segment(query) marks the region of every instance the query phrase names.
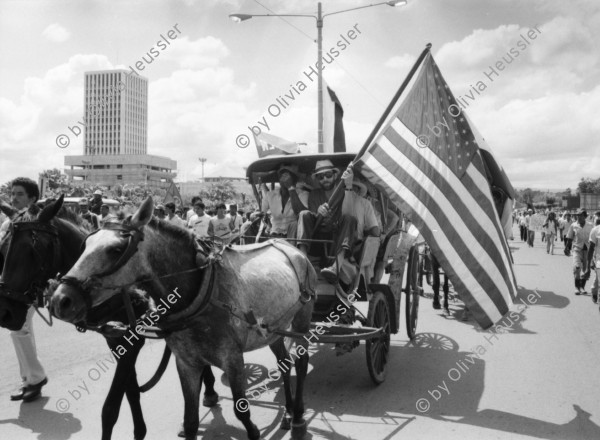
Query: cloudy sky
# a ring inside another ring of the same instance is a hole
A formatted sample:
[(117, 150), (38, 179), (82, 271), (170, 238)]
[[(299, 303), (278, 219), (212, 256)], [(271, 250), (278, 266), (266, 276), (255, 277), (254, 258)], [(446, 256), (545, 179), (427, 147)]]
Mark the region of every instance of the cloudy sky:
[[(175, 24), (182, 33), (141, 72), (149, 81), (149, 153), (171, 157), (178, 162), (179, 180), (195, 180), (201, 176), (199, 157), (206, 157), (205, 176), (242, 176), (244, 167), (258, 157), (253, 144), (241, 150), (235, 140), (260, 120), (269, 124), (269, 133), (307, 144), (303, 151), (316, 151), (317, 109), (317, 84), (304, 75), (316, 61), (316, 25), (312, 18), (256, 18), (236, 24), (227, 17), (232, 13), (269, 14), (316, 14), (317, 4), (314, 0), (249, 0), (195, 1), (191, 0), (97, 1), (0, 0), (0, 184), (21, 174), (36, 178), (39, 170), (64, 166), (64, 154), (83, 154), (82, 136), (76, 137), (67, 129), (83, 120), (83, 72), (135, 66)], [(488, 142), (516, 187), (547, 189), (575, 188), (581, 176), (600, 177), (600, 85), (600, 3), (596, 0), (410, 0), (407, 6), (392, 8), (386, 5), (325, 17), (323, 48), (328, 50), (353, 28), (361, 31), (324, 71), (324, 77), (340, 98), (345, 110), (344, 123), (350, 152), (360, 148), (422, 49), (430, 41), (434, 57), (456, 97), (472, 94), (467, 113)], [(366, 5), (369, 0), (329, 0), (323, 7), (324, 13)], [(520, 54), (490, 81), (486, 73), (513, 48)], [(523, 49), (517, 45), (522, 36), (537, 26), (536, 38)], [(67, 133), (72, 141), (66, 149), (56, 147), (56, 137)], [(295, 96), (285, 109), (275, 101), (286, 94)], [(487, 86), (478, 96), (470, 89), (482, 80)], [(298, 81), (304, 81), (307, 90), (292, 92)], [(275, 117), (276, 109), (270, 105), (277, 104), (282, 111)]]

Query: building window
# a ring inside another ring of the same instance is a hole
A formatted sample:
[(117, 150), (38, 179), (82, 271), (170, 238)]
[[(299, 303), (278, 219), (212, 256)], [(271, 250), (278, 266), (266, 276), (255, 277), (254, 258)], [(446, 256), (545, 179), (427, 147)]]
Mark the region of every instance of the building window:
[(122, 175), (117, 175), (117, 180), (122, 180)]

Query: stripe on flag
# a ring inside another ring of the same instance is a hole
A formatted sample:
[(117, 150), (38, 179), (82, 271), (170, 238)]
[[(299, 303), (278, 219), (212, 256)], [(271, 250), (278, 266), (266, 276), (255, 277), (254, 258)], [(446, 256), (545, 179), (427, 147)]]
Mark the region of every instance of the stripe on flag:
[(456, 102), (429, 53), (421, 65), (420, 71), (413, 77), (412, 84), (393, 106), (388, 118), (363, 155), (356, 162), (363, 175), (387, 194), (420, 230), (459, 294), (483, 328), (489, 327), (502, 318), (508, 311), (516, 292), (516, 285), (508, 246), (493, 201), (480, 152), (465, 116), (447, 109)]

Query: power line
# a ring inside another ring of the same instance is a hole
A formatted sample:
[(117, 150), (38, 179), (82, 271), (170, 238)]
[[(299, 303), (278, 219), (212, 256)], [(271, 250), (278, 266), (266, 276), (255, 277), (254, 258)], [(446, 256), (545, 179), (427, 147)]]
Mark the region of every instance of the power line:
[[(354, 77), (336, 58), (335, 62), (357, 85), (361, 88), (378, 104), (384, 109), (387, 105), (383, 103), (376, 97), (359, 81)], [(315, 39), (294, 25), (283, 17), (277, 17), (289, 25), (308, 38), (314, 43), (316, 43)], [(276, 15), (277, 13), (261, 3), (257, 0), (252, 0), (257, 4), (269, 12)]]
[[(316, 40), (312, 37), (283, 17), (276, 17), (278, 18), (286, 23), (311, 40), (311, 41), (316, 42)], [(276, 15), (277, 13), (267, 7), (259, 2), (258, 0), (254, 0), (255, 4), (256, 3), (265, 9), (269, 12)]]

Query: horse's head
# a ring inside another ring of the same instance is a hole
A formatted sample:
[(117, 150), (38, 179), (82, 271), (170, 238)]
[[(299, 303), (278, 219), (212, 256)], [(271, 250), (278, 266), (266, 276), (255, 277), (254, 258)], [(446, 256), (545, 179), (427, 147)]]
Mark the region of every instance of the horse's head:
[(103, 228), (89, 235), (84, 244), (85, 248), (79, 259), (62, 279), (61, 283), (52, 295), (50, 308), (53, 315), (62, 320), (73, 323), (84, 321), (89, 310), (114, 296), (124, 288), (151, 274), (144, 252), (138, 252), (138, 247), (144, 238), (144, 228), (151, 220), (154, 206), (152, 198), (147, 198), (132, 216), (120, 222), (106, 223)]
[(13, 330), (18, 330), (23, 326), (29, 306), (34, 302), (41, 293), (48, 279), (54, 276), (60, 259), (57, 229), (51, 222), (64, 203), (62, 195), (57, 201), (48, 205), (37, 216), (38, 208), (33, 207), (21, 218), (17, 218), (17, 211), (3, 204), (0, 208), (12, 221), (8, 233), (0, 244), (0, 259), (2, 263), (2, 270), (0, 278), (0, 326)]

